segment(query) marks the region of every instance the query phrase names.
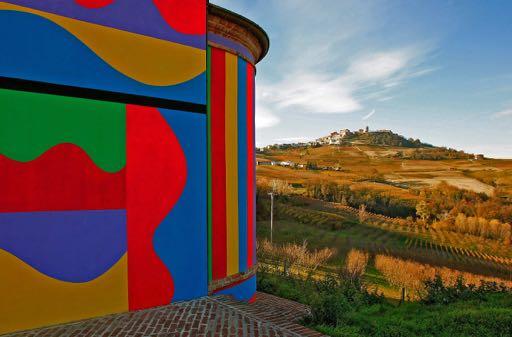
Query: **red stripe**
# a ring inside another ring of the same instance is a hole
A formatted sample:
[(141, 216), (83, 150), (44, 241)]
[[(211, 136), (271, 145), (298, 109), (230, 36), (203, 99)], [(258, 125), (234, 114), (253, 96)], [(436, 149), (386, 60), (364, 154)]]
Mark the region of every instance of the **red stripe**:
[(247, 247), (248, 251), (247, 258), (247, 264), (248, 268), (252, 267), (255, 263), (255, 201), (255, 153), (254, 149), (255, 145), (255, 133), (254, 129), (255, 125), (254, 106), (254, 69), (252, 65), (248, 63), (247, 66), (247, 143), (248, 148), (247, 151), (248, 158), (247, 165), (247, 191), (248, 195), (247, 199), (248, 205), (247, 209), (248, 219), (248, 238)]
[(211, 125), (212, 169), (212, 277), (214, 280), (221, 279), (227, 276), (227, 238), (226, 215), (226, 186), (225, 122), (225, 52), (215, 48), (211, 48)]

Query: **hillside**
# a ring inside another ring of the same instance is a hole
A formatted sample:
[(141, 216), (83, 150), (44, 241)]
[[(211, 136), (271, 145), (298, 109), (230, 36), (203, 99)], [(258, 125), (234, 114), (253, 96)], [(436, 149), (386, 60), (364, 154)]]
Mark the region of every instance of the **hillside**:
[(432, 148), (433, 146), (429, 144), (421, 142), (419, 139), (411, 139), (413, 138), (406, 139), (405, 137), (388, 130), (382, 130), (380, 131), (355, 132), (348, 134), (342, 138), (339, 144), (341, 145), (346, 144), (356, 145), (383, 146), (399, 147), (412, 148), (422, 148), (420, 147)]
[(407, 138), (390, 130), (377, 130), (373, 131), (366, 127), (366, 129), (361, 129), (356, 131), (352, 131), (348, 129), (342, 129), (338, 131), (331, 132), (330, 134), (307, 143), (277, 144), (266, 147), (269, 148), (285, 148), (307, 146), (336, 145), (343, 145), (341, 146), (354, 145), (385, 146), (390, 147), (417, 148), (435, 148), (433, 145), (419, 141), (419, 139)]
[[(418, 269), (437, 268), (452, 278), (460, 272), (477, 281), (482, 275), (512, 282), (512, 160), (491, 159), (407, 139), (390, 131), (372, 131), (361, 130), (354, 133), (342, 130), (309, 143), (276, 145), (260, 149), (257, 154), (257, 203), (258, 235), (260, 239), (269, 238), (270, 203), (267, 192), (274, 191), (274, 241), (283, 244), (308, 242), (312, 249), (330, 248), (336, 251), (328, 267), (333, 267), (343, 261), (352, 249), (358, 249), (372, 255), (400, 259), (409, 267)], [(396, 288), (386, 286), (390, 279), (376, 271), (378, 265), (372, 265), (366, 276), (368, 283), (382, 290), (390, 297), (400, 296)]]
[(486, 159), (476, 159), (472, 156), (444, 148), (409, 148), (386, 146), (364, 145), (312, 145), (268, 147), (256, 154), (259, 159), (277, 162), (285, 161), (298, 165), (310, 166), (310, 170), (293, 169), (275, 166), (258, 166), (259, 177), (277, 178), (292, 182), (302, 183), (320, 181), (330, 181), (338, 183), (348, 183), (354, 186), (371, 183), (378, 186), (382, 185), (389, 190), (402, 194), (407, 193), (411, 189), (418, 189), (430, 186), (434, 186), (444, 181), (456, 187), (490, 195), (496, 191), (508, 197), (512, 196), (512, 160)]
[[(292, 193), (341, 203), (357, 208), (363, 206), (371, 212), (393, 217), (408, 218), (441, 227), (453, 227), (457, 223), (470, 222), (471, 231), (479, 234), (488, 232), (488, 228), (481, 229), (472, 222), (493, 221), (495, 227), (495, 220), (502, 224), (512, 223), (512, 160), (488, 159), (458, 151), (439, 147), (428, 147), (412, 148), (385, 145), (351, 144), (326, 145), (317, 143), (307, 144), (268, 147), (257, 153), (258, 162), (257, 173), (259, 185), (266, 185), (277, 180)], [(371, 139), (371, 132), (352, 137), (344, 135), (346, 139)]]
[(390, 130), (384, 130), (370, 131), (367, 126), (366, 130), (361, 129), (357, 131), (352, 131), (348, 129), (333, 132), (328, 135), (306, 143), (276, 144), (267, 146), (259, 150), (260, 153), (273, 152), (277, 150), (302, 149), (317, 148), (327, 146), (334, 146), (346, 148), (353, 147), (358, 150), (362, 147), (371, 147), (366, 151), (371, 157), (373, 152), (378, 156), (382, 154), (387, 157), (394, 157), (402, 159), (437, 160), (460, 159), (474, 159), (472, 158), (484, 159), (483, 155), (468, 154), (463, 151), (444, 147), (439, 147), (420, 141), (419, 139), (407, 138)]

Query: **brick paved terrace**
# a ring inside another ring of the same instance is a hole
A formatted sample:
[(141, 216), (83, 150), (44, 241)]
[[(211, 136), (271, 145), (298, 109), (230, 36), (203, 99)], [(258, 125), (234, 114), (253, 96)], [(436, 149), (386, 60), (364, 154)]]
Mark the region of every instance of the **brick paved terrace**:
[(192, 301), (179, 303), (167, 306), (134, 312), (107, 316), (73, 323), (6, 335), (1, 337), (67, 337), (112, 337), (181, 336), (185, 337), (204, 336), (220, 337), (235, 336), (263, 337), (296, 336), (318, 337), (323, 336), (296, 323), (307, 314), (309, 309), (305, 306), (298, 303), (263, 293), (257, 293), (256, 302), (250, 304), (239, 302), (225, 296), (207, 297)]

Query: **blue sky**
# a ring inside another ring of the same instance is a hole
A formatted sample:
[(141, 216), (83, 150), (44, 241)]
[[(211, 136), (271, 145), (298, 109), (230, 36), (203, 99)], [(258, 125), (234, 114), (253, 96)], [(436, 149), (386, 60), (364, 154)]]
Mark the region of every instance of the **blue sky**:
[(423, 141), (436, 145), (456, 148), (493, 157), (512, 158), (512, 1), (505, 0), (481, 1), (413, 1), (279, 0), (212, 0), (212, 2), (237, 12), (257, 22), (268, 32), (271, 40), (270, 54), (258, 65), (257, 86), (257, 145), (311, 140), (341, 128), (358, 129), (367, 125), (372, 129), (390, 129), (407, 137), (419, 138)]

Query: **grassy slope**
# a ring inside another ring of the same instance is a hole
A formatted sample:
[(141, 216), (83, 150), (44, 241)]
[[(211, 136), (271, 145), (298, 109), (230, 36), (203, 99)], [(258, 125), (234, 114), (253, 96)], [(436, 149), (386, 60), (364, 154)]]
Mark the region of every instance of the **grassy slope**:
[[(485, 294), (478, 299), (462, 300), (442, 305), (438, 304), (428, 305), (421, 302), (405, 302), (400, 305), (398, 301), (385, 301), (375, 304), (363, 304), (359, 296), (359, 303), (340, 302), (339, 306), (332, 302), (327, 310), (338, 310), (339, 321), (336, 327), (321, 325), (305, 322), (312, 328), (332, 337), (447, 337), (512, 337), (512, 294)], [(280, 276), (260, 274), (258, 280), (259, 290), (269, 292), (277, 296), (286, 298), (310, 305), (321, 295), (313, 284), (297, 282)]]
[(425, 336), (454, 337), (507, 337), (512, 336), (512, 297), (508, 295), (488, 295), (484, 301), (462, 301), (447, 305), (435, 305), (429, 306), (418, 303), (406, 303), (398, 307), (391, 305), (376, 305), (367, 307), (346, 316), (347, 324), (340, 328), (334, 328), (323, 326), (315, 326), (317, 330), (334, 337), (385, 336), (390, 337), (394, 336), (407, 337)]

